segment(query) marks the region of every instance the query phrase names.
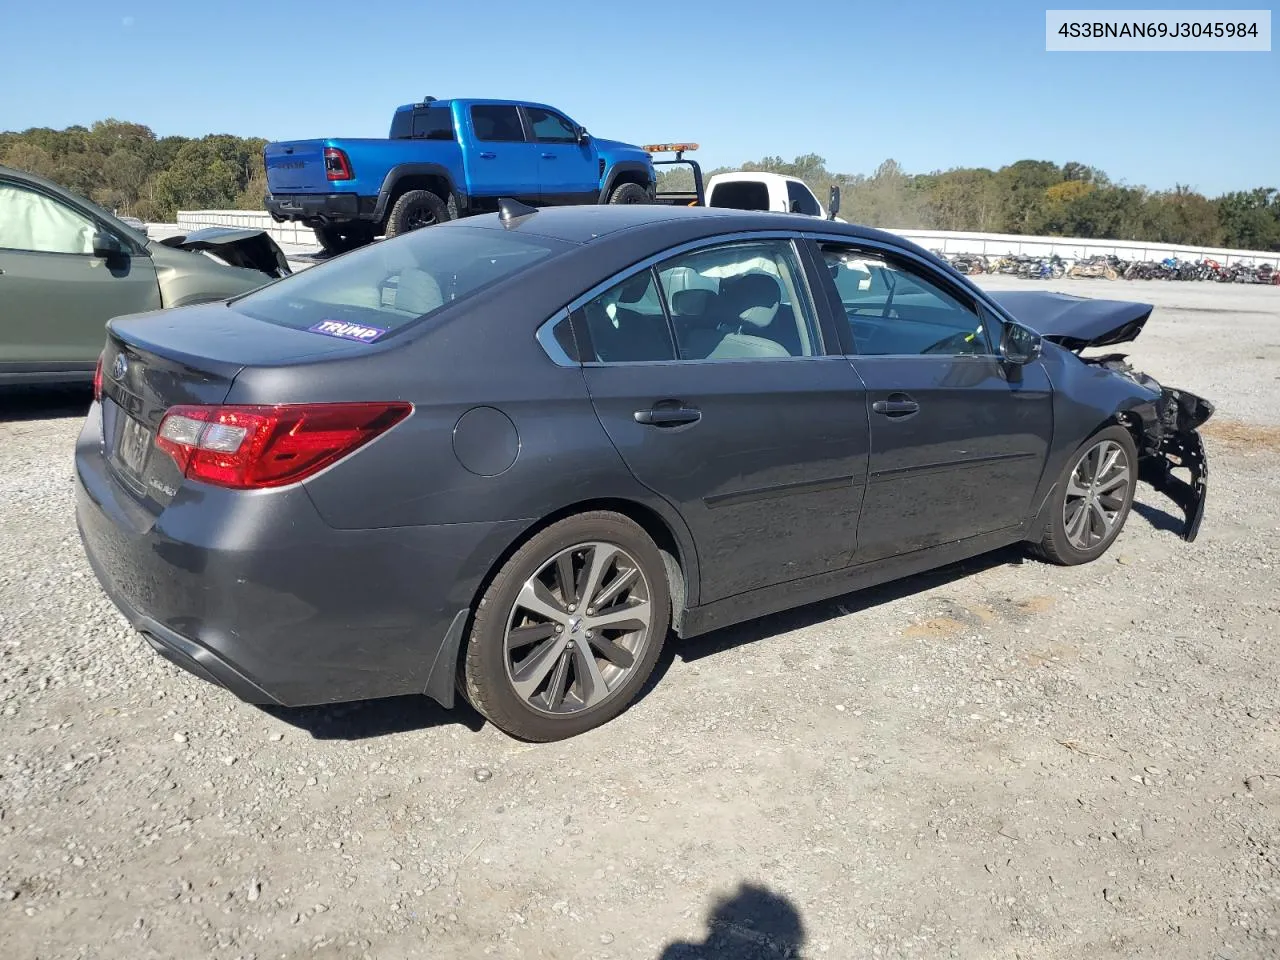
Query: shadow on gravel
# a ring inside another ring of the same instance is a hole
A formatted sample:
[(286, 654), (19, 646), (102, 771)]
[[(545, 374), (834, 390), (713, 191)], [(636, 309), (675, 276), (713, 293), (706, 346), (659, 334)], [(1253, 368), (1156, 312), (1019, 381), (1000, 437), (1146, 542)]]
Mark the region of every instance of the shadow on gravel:
[(1017, 546), (1011, 546), (917, 575), (725, 628), (685, 641), (673, 639), (669, 641), (645, 693), (658, 683), (677, 655), (686, 662), (703, 659), (749, 643), (814, 625), (838, 616), (853, 614), (936, 587), (945, 585), (996, 567), (1027, 562), (1024, 550)]
[(1139, 515), (1155, 529), (1162, 532), (1170, 532), (1180, 535), (1185, 525), (1185, 520), (1164, 510), (1135, 500), (1132, 505), (1132, 513)]
[(806, 938), (803, 922), (797, 908), (785, 897), (759, 885), (743, 884), (735, 895), (719, 900), (707, 917), (707, 936), (702, 943), (674, 942), (667, 945), (657, 960), (786, 960), (796, 957)]
[(0, 422), (13, 422), (51, 419), (67, 417), (80, 418), (85, 416), (92, 400), (92, 388), (87, 385), (69, 385), (65, 386), (0, 386)]
[(460, 698), (453, 709), (446, 709), (427, 697), (413, 695), (322, 706), (290, 708), (262, 707), (263, 711), (280, 720), (306, 732), (317, 740), (360, 740), (412, 732), (439, 726), (461, 724), (476, 733), (484, 726), (484, 719)]

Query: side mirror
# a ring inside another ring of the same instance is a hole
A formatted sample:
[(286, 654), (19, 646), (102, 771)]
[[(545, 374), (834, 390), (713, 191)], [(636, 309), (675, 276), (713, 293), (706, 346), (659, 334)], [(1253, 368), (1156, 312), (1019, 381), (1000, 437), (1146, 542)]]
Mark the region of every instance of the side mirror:
[(93, 256), (110, 261), (119, 259), (125, 255), (126, 251), (122, 243), (115, 235), (105, 231), (100, 230), (94, 233), (93, 242)]
[(583, 127), (579, 126), (576, 131), (577, 141), (580, 144), (586, 144), (590, 137), (588, 131)]
[(839, 211), (841, 203), (841, 192), (838, 185), (833, 184), (830, 189), (828, 208), (829, 214), (829, 219), (834, 220)]
[(1034, 362), (1042, 356), (1043, 342), (1039, 334), (1020, 324), (1008, 323), (1004, 325), (1000, 348), (1001, 359), (1007, 363), (1020, 366)]

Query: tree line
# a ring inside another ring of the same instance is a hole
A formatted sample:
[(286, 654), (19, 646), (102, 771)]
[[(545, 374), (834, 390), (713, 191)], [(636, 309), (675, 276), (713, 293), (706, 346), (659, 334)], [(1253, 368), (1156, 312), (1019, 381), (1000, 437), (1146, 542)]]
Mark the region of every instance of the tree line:
[(0, 164), (40, 175), (115, 212), (151, 222), (173, 222), (178, 209), (262, 209), (266, 185), (261, 153), (266, 140), (221, 134), (192, 138), (176, 136), (159, 137), (146, 125), (110, 119), (93, 123), (91, 127), (73, 126), (61, 130), (34, 128), (19, 132), (0, 132)]
[[(803, 179), (825, 204), (832, 183), (842, 187), (841, 218), (871, 226), (904, 229), (927, 229), (1126, 240), (1262, 250), (1280, 250), (1280, 191), (1266, 186), (1209, 198), (1181, 184), (1163, 192), (1114, 182), (1101, 170), (1074, 161), (1059, 165), (1050, 161), (1021, 160), (993, 171), (985, 168), (956, 168), (924, 174), (907, 174), (895, 160), (885, 160), (871, 175), (831, 173), (823, 157), (806, 153), (789, 162), (775, 156), (729, 168), (703, 171), (705, 177), (735, 169), (780, 173)], [(692, 173), (686, 168), (674, 167), (660, 175), (659, 190), (693, 190)]]
[[(1181, 185), (1162, 192), (1111, 181), (1102, 170), (1080, 163), (1021, 160), (998, 169), (960, 168), (909, 175), (895, 160), (886, 160), (870, 175), (832, 173), (818, 154), (803, 154), (788, 162), (776, 155), (744, 164), (739, 169), (783, 173), (804, 179), (824, 203), (833, 182), (842, 186), (842, 218), (873, 226), (1118, 239), (1264, 250), (1280, 250), (1280, 191), (1266, 186), (1210, 198)], [(261, 154), (266, 140), (217, 133), (199, 138), (159, 137), (146, 125), (110, 119), (85, 126), (0, 133), (0, 164), (39, 174), (116, 212), (154, 222), (171, 222), (179, 209), (261, 209), (266, 188)], [(660, 174), (661, 190), (692, 190), (692, 173), (678, 166)], [(731, 168), (704, 171), (708, 176)]]

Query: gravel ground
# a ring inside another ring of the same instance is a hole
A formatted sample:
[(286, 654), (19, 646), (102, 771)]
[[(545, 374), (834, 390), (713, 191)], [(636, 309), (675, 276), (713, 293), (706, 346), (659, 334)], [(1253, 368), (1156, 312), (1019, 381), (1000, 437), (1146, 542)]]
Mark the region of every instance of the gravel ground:
[(72, 519), (71, 447), (88, 399), (76, 392), (21, 392), (0, 396), (0, 934), (6, 958), (542, 957), (566, 960), (820, 957), (1273, 958), (1280, 954), (1280, 580), (1280, 428), (1280, 289), (1078, 281), (1052, 284), (1096, 296), (1139, 297), (1161, 304), (1133, 356), (1150, 373), (1210, 396), (1221, 408), (1207, 435), (1212, 466), (1211, 499), (1200, 540), (1188, 546), (1172, 532), (1171, 505), (1146, 487), (1118, 545), (1099, 562), (1072, 570), (1041, 565), (1008, 550), (925, 576), (670, 646), (659, 683), (630, 712), (601, 730), (567, 743), (531, 747), (508, 739), (465, 710), (449, 714), (418, 698), (271, 714), (243, 704), (155, 657), (105, 601), (83, 559)]

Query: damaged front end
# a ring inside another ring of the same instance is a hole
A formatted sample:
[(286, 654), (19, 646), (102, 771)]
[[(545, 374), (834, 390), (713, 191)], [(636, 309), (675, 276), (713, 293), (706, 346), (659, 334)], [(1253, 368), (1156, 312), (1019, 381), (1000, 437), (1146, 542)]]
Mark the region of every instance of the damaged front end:
[[(1213, 415), (1214, 407), (1210, 401), (1184, 390), (1164, 386), (1147, 374), (1134, 370), (1122, 354), (1093, 358), (1080, 357), (1083, 362), (1110, 370), (1158, 394), (1153, 417), (1141, 421), (1140, 478), (1171, 499), (1183, 511), (1185, 521), (1180, 535), (1188, 542), (1195, 541), (1203, 518), (1207, 494), (1208, 468), (1206, 452), (1198, 428)], [(1175, 474), (1175, 469), (1185, 469), (1188, 479)]]
[(206, 252), (231, 266), (260, 271), (273, 280), (290, 275), (292, 271), (284, 252), (265, 230), (222, 227), (211, 227), (197, 230), (188, 234), (166, 238), (159, 241), (163, 245), (192, 252)]
[[(1136, 384), (1153, 394), (1154, 400), (1141, 410), (1125, 414), (1139, 439), (1139, 477), (1163, 493), (1181, 508), (1185, 518), (1181, 534), (1188, 543), (1196, 538), (1203, 518), (1207, 493), (1208, 463), (1198, 428), (1215, 412), (1211, 402), (1187, 391), (1164, 386), (1150, 376), (1134, 369), (1122, 353), (1085, 357), (1083, 351), (1134, 341), (1142, 331), (1154, 308), (1152, 304), (1081, 297), (1050, 291), (999, 291), (991, 294), (1004, 308), (1025, 321), (1044, 338), (1073, 353), (1082, 363), (1107, 370)], [(1186, 471), (1186, 478), (1173, 471)]]

